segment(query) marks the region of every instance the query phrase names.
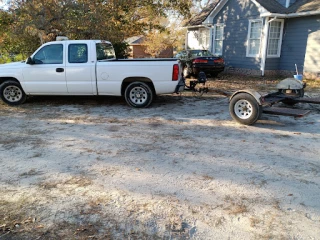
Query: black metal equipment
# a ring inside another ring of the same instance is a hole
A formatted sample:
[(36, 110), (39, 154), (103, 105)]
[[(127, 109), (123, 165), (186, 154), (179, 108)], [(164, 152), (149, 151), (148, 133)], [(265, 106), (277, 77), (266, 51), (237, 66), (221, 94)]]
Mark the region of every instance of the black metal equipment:
[(304, 97), (304, 89), (307, 85), (301, 81), (291, 78), (287, 78), (278, 83), (276, 87), (277, 87), (278, 91), (262, 96), (257, 92), (253, 90), (240, 90), (233, 94), (230, 98), (229, 110), (231, 115), (233, 119), (242, 124), (251, 125), (255, 123), (260, 117), (262, 113), (297, 117), (301, 117), (309, 113), (310, 110), (299, 109), (295, 108), (281, 107), (273, 106), (276, 104), (282, 102), (288, 106), (292, 106), (297, 103), (305, 103), (320, 104), (320, 98), (308, 98)]
[(206, 75), (204, 72), (200, 72), (198, 75), (198, 76), (197, 80), (191, 80), (189, 81), (189, 85), (185, 84), (185, 90), (190, 91), (191, 91), (197, 96), (201, 96), (205, 93), (208, 93), (209, 90), (207, 86), (206, 88), (206, 82), (207, 80)]

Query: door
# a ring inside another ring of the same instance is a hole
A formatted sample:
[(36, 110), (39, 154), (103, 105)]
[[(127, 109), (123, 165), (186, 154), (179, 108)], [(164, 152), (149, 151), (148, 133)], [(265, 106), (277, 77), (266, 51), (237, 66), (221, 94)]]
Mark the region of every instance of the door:
[(22, 72), (24, 79), (25, 89), (27, 93), (34, 94), (67, 94), (67, 89), (65, 73), (65, 65), (63, 59), (63, 52), (64, 47), (63, 43), (55, 43), (43, 46), (33, 57), (34, 65), (26, 64), (25, 68), (23, 68)]
[(66, 67), (67, 71), (66, 72), (66, 79), (67, 83), (68, 93), (72, 94), (91, 95), (95, 93), (96, 86), (95, 81), (95, 61), (90, 61), (88, 56), (89, 46), (85, 43), (72, 43), (68, 45), (68, 53)]

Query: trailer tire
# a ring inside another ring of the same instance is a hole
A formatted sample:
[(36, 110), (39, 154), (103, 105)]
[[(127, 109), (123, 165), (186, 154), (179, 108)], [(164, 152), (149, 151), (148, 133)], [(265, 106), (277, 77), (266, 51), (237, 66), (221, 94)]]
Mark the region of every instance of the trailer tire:
[(151, 88), (147, 83), (141, 82), (133, 82), (126, 87), (125, 92), (125, 99), (128, 104), (129, 105), (136, 108), (141, 108), (148, 107), (152, 102), (154, 98), (154, 93)]
[(229, 107), (229, 111), (232, 118), (239, 123), (246, 125), (251, 125), (255, 123), (261, 117), (262, 113), (262, 107), (253, 96), (247, 93), (240, 93), (235, 95), (234, 95), (230, 101)]
[(26, 101), (27, 97), (21, 86), (18, 82), (14, 81), (4, 81), (0, 86), (0, 97), (2, 101), (9, 105), (13, 106), (22, 104)]

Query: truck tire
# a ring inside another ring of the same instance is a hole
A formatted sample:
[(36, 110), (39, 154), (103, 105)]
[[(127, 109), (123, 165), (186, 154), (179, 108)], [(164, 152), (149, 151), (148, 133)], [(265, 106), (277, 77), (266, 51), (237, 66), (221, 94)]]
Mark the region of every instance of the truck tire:
[(251, 95), (247, 93), (239, 93), (232, 98), (229, 105), (229, 109), (231, 117), (236, 121), (242, 124), (247, 125), (251, 125), (255, 123), (261, 117), (262, 111), (262, 106), (260, 106), (256, 99)]
[(128, 104), (129, 105), (136, 108), (140, 108), (147, 107), (152, 103), (154, 96), (154, 94), (152, 90), (148, 84), (141, 82), (133, 82), (126, 87), (125, 92), (125, 99)]
[(2, 101), (9, 105), (16, 105), (23, 104), (26, 100), (27, 97), (21, 86), (18, 82), (14, 81), (6, 81), (0, 85), (0, 97)]

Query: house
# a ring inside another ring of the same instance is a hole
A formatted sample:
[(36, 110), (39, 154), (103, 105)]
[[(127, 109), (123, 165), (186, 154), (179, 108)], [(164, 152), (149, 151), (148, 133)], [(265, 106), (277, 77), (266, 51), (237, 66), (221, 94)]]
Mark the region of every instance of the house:
[[(140, 35), (141, 36), (136, 36), (126, 39), (125, 42), (127, 42), (131, 51), (130, 50), (130, 54), (129, 58), (149, 58), (152, 56), (144, 51), (146, 49), (143, 43), (145, 38), (144, 36)], [(161, 52), (158, 57), (161, 58), (172, 58), (173, 56), (173, 49), (174, 48), (170, 47)]]
[(208, 49), (215, 54), (222, 55), (226, 61), (227, 70), (239, 73), (259, 75), (268, 75), (272, 74), (291, 75), (296, 72), (295, 63), (297, 66), (300, 75), (302, 71), (306, 78), (316, 78), (320, 79), (320, 0), (216, 0), (206, 8), (198, 15), (191, 19), (187, 24), (186, 48), (191, 49), (198, 49), (196, 48)]

